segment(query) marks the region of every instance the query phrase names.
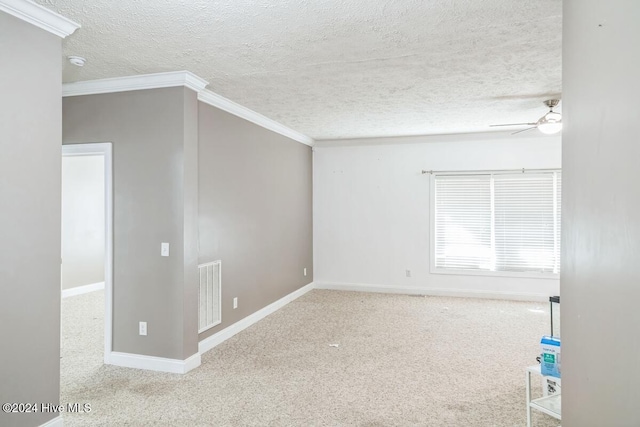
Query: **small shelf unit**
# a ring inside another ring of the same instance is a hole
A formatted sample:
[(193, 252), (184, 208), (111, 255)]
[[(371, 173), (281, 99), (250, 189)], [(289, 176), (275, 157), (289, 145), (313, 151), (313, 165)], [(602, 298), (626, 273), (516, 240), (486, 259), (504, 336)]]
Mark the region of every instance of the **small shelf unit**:
[(532, 427), (531, 420), (531, 410), (534, 409), (544, 413), (561, 421), (561, 393), (552, 394), (535, 399), (531, 399), (531, 373), (541, 375), (540, 364), (526, 368), (526, 379), (527, 427)]

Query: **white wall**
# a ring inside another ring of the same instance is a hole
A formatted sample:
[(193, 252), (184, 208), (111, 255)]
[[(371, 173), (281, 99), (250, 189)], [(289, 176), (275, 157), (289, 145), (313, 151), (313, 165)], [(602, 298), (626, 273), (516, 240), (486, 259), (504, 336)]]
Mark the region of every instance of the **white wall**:
[(100, 282), (104, 282), (105, 236), (104, 156), (64, 156), (62, 160), (62, 263), (61, 275), (62, 289), (66, 289)]
[[(429, 265), (430, 203), (429, 174), (421, 174), (422, 170), (476, 170), (561, 168), (561, 144), (559, 136), (543, 136), (533, 130), (523, 135), (512, 136), (507, 133), (369, 139), (337, 141), (320, 141), (314, 148), (314, 252), (315, 282), (324, 287), (346, 289), (366, 289), (390, 292), (465, 295), (522, 299), (541, 299), (559, 292), (559, 280), (546, 279), (461, 275), (431, 274)], [(405, 270), (411, 270), (411, 278), (406, 277)]]
[(640, 335), (637, 330), (640, 323), (640, 188), (640, 145), (638, 141), (640, 132), (640, 51), (638, 47), (640, 4), (637, 0), (565, 0), (563, 5), (563, 97), (565, 101), (563, 161), (565, 190), (562, 205), (565, 215), (563, 219), (562, 302), (562, 375), (563, 381), (562, 426), (610, 426), (614, 427), (640, 426)]

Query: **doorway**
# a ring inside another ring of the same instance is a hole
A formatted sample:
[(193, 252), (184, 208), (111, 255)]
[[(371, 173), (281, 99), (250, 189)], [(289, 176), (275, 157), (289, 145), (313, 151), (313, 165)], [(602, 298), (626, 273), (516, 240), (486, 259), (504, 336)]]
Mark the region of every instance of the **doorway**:
[[(68, 144), (62, 146), (62, 227), (61, 292), (63, 304), (67, 303), (66, 298), (89, 298), (89, 294), (104, 289), (104, 332), (103, 363), (108, 364), (112, 350), (113, 272), (113, 205), (112, 182), (112, 143), (107, 143)], [(90, 310), (90, 306), (78, 309), (74, 308), (77, 312)], [(91, 304), (96, 304), (95, 297)]]

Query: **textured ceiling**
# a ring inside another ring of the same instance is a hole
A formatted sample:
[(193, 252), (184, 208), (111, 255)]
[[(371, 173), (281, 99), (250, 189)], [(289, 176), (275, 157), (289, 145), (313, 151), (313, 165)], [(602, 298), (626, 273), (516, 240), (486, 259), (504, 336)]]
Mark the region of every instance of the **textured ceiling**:
[(64, 82), (169, 71), (188, 70), (210, 82), (209, 89), (315, 139), (453, 133), (489, 130), (488, 124), (535, 121), (547, 111), (541, 101), (561, 91), (561, 0), (198, 0), (36, 0), (41, 4), (81, 24), (82, 28), (64, 41), (64, 55), (79, 55), (88, 59), (83, 69), (64, 63)]

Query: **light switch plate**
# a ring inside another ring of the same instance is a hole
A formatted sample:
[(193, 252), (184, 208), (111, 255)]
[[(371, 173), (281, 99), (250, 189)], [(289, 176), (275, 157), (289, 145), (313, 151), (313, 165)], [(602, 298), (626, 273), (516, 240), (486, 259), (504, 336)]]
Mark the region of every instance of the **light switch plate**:
[(141, 322), (143, 321), (139, 322), (139, 335), (144, 336), (148, 335), (147, 334), (147, 322)]
[(163, 243), (165, 242), (161, 243), (161, 256), (168, 257), (169, 255), (169, 243)]

